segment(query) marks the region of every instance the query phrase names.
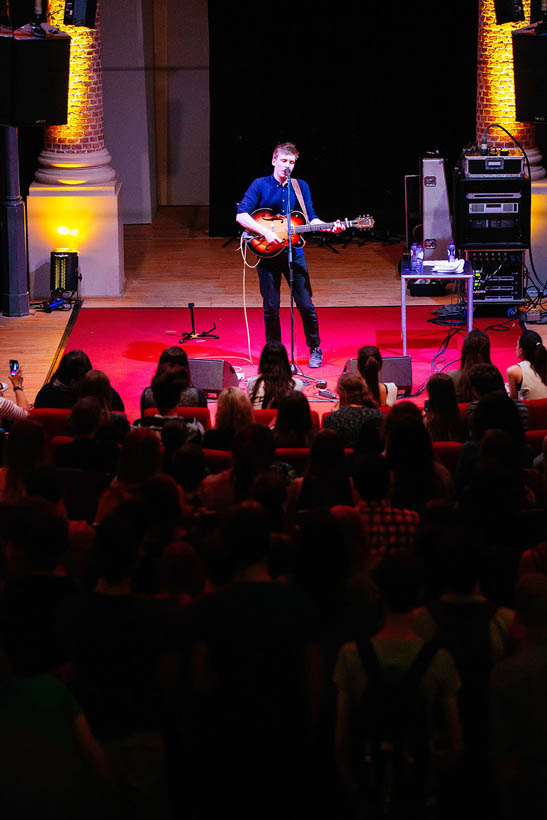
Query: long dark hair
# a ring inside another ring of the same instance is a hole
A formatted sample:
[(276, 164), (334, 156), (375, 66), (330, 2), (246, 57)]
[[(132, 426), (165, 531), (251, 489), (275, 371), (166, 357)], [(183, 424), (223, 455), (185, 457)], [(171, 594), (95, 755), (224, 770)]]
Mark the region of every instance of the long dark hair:
[(263, 383), (264, 389), (263, 408), (277, 408), (281, 400), (292, 392), (295, 386), (286, 349), (282, 343), (277, 341), (269, 341), (264, 345), (259, 362), (259, 373), (250, 397), (253, 403)]
[(192, 385), (188, 358), (186, 352), (181, 348), (176, 346), (172, 346), (165, 349), (160, 356), (156, 372), (154, 378), (159, 375), (164, 369), (164, 365), (170, 365), (176, 367), (184, 384), (182, 390)]
[(376, 346), (368, 345), (360, 348), (358, 352), (358, 360), (357, 364), (359, 372), (365, 381), (369, 392), (376, 401), (380, 404), (379, 381), (379, 375), (382, 365), (382, 358), (379, 350)]
[(459, 411), (454, 383), (448, 374), (439, 373), (432, 376), (428, 381), (427, 388), (429, 398), (428, 409), (426, 413), (426, 422), (433, 440), (453, 440), (464, 441), (466, 437), (466, 427)]
[(465, 338), (462, 347), (460, 363), (461, 375), (457, 390), (457, 397), (459, 402), (468, 402), (473, 401), (474, 397), (471, 385), (469, 379), (469, 372), (474, 365), (480, 363), (492, 364), (490, 356), (490, 340), (487, 334), (483, 330), (476, 329), (469, 332)]
[(523, 355), (524, 359), (529, 362), (543, 383), (547, 385), (547, 350), (543, 344), (542, 337), (535, 331), (529, 330), (525, 330), (521, 335), (518, 343)]
[(75, 386), (80, 379), (89, 371), (93, 368), (88, 356), (84, 351), (76, 349), (68, 352), (63, 356), (53, 377), (53, 380), (57, 380), (67, 386)]

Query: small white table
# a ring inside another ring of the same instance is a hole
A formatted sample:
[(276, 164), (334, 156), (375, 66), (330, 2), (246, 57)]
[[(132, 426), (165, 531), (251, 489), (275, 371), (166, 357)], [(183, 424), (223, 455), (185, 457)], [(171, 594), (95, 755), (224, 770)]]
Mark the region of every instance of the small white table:
[(471, 262), (467, 259), (462, 273), (441, 273), (433, 272), (432, 267), (424, 265), (424, 270), (421, 274), (414, 271), (403, 269), (401, 271), (401, 326), (403, 349), (403, 356), (407, 355), (406, 300), (406, 296), (407, 280), (414, 279), (454, 280), (459, 279), (463, 279), (467, 280), (467, 331), (470, 332), (473, 327), (473, 271)]

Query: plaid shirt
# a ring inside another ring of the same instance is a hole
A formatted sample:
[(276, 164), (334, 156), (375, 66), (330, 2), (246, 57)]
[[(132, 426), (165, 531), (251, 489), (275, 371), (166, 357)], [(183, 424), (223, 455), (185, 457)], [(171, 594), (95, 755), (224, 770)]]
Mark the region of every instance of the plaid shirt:
[(419, 516), (417, 512), (406, 509), (393, 507), (387, 499), (371, 502), (361, 501), (357, 508), (360, 515), (369, 540), (371, 554), (380, 556), (392, 549), (411, 548), (414, 544), (419, 523)]

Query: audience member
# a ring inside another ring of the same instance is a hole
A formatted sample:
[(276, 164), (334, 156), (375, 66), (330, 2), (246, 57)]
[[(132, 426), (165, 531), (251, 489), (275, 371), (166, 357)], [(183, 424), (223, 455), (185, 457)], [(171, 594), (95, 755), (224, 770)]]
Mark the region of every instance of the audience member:
[(414, 510), (394, 507), (389, 500), (390, 474), (388, 465), (384, 455), (361, 455), (354, 459), (353, 482), (359, 497), (357, 509), (362, 521), (369, 547), (372, 560), (375, 564), (389, 552), (393, 550), (404, 549), (410, 550), (414, 547), (420, 519), (418, 513)]
[[(160, 367), (152, 382), (151, 391), (157, 412), (150, 416), (144, 416), (134, 422), (133, 427), (143, 427), (151, 430), (160, 435), (164, 426), (169, 419), (178, 416), (177, 409), (179, 405), (182, 391), (184, 390), (188, 371), (184, 367), (177, 365), (165, 364)], [(204, 432), (203, 425), (195, 418), (186, 420), (188, 441), (201, 442)]]
[(11, 382), (15, 398), (15, 402), (5, 398), (3, 394), (8, 387), (7, 383), (0, 383), (0, 420), (2, 424), (10, 423), (25, 418), (28, 414), (30, 407), (24, 391), (23, 380), (23, 372), (21, 366), (14, 375), (9, 374), (9, 378)]
[(336, 505), (353, 506), (352, 484), (348, 474), (342, 440), (335, 430), (323, 429), (314, 436), (310, 452), (309, 462), (303, 477), (295, 480), (289, 489), (289, 520), (293, 519), (295, 510), (328, 510)]
[[(71, 350), (63, 356), (55, 373), (50, 381), (40, 389), (35, 399), (34, 406), (38, 408), (49, 408), (70, 409), (79, 397), (79, 388), (80, 382), (84, 375), (93, 368), (86, 353), (81, 350)], [(124, 412), (124, 405), (118, 393), (112, 387), (112, 409), (119, 412)]]
[(275, 456), (275, 448), (272, 429), (259, 424), (253, 424), (242, 428), (235, 434), (232, 447), (233, 467), (218, 474), (208, 476), (202, 481), (201, 489), (206, 509), (218, 512), (223, 512), (245, 499), (249, 498), (252, 484), (258, 475), (273, 468)]
[(379, 349), (375, 346), (370, 345), (359, 348), (357, 363), (359, 373), (364, 380), (367, 386), (367, 391), (374, 400), (380, 406), (393, 406), (397, 399), (397, 385), (393, 383), (383, 383), (379, 381), (382, 365), (382, 358)]
[[(181, 368), (179, 371), (181, 386), (180, 396), (176, 404), (180, 406), (194, 406), (207, 407), (207, 396), (200, 388), (192, 386), (189, 363), (186, 351), (179, 347), (173, 346), (165, 349), (160, 356), (154, 379), (158, 376), (165, 365)], [(146, 409), (157, 407), (156, 401), (151, 386), (145, 388), (141, 396), (140, 407), (141, 416), (144, 417)]]
[[(479, 401), (486, 396), (495, 393), (505, 396), (506, 392), (502, 374), (497, 367), (491, 364), (484, 363), (473, 365), (469, 371), (469, 380), (474, 398), (467, 406), (466, 411), (468, 425), (471, 429), (473, 415), (477, 407)], [(528, 429), (528, 416), (529, 414), (527, 405), (522, 401), (514, 399), (515, 405), (524, 430)]]
[(520, 398), (528, 400), (547, 398), (547, 350), (543, 343), (542, 337), (536, 331), (526, 330), (520, 336), (516, 349), (518, 363), (507, 368), (507, 376), (510, 397), (514, 399)]
[(323, 425), (326, 429), (335, 430), (341, 437), (344, 447), (353, 448), (357, 442), (360, 430), (365, 422), (374, 421), (381, 427), (385, 416), (379, 411), (375, 402), (367, 391), (367, 386), (360, 377), (347, 372), (339, 377), (337, 388), (339, 395), (339, 407), (324, 418)]
[(466, 425), (460, 414), (454, 384), (448, 374), (439, 373), (432, 376), (428, 381), (427, 385), (428, 399), (427, 408), (424, 413), (424, 423), (433, 441), (464, 441), (468, 438)]
[(231, 450), (234, 436), (238, 430), (254, 422), (252, 407), (248, 395), (238, 388), (234, 387), (229, 387), (222, 390), (218, 398), (214, 427), (206, 431), (202, 443), (203, 449)]
[(105, 418), (106, 412), (103, 405), (95, 398), (88, 396), (77, 401), (72, 408), (70, 420), (74, 440), (60, 445), (55, 452), (55, 464), (59, 467), (93, 470), (113, 475), (117, 472), (120, 452), (119, 447), (115, 442), (107, 439), (98, 439), (97, 434)]
[(520, 652), (498, 664), (493, 671), (490, 686), (490, 707), (492, 723), (492, 748), (498, 805), (490, 809), (505, 820), (516, 816), (535, 817), (543, 813), (545, 802), (545, 772), (547, 768), (547, 712), (545, 694), (547, 683), (547, 577), (542, 573), (523, 575), (518, 584), (516, 596), (517, 616), (526, 629), (526, 643)]
[[(444, 650), (428, 645), (414, 632), (412, 610), (418, 602), (422, 577), (415, 559), (406, 552), (387, 555), (374, 574), (385, 605), (385, 623), (372, 640), (361, 639), (344, 645), (340, 651), (334, 672), (334, 680), (338, 693), (336, 725), (336, 761), (349, 800), (355, 811), (368, 809), (367, 814), (382, 810), (383, 798), (404, 812), (398, 801), (405, 797), (408, 811), (423, 811), (431, 797), (431, 767), (435, 761), (445, 766), (455, 761), (463, 748), (457, 698), (460, 681), (452, 656)], [(392, 780), (382, 781), (383, 767), (391, 761)]]
[(467, 402), (472, 401), (474, 397), (469, 380), (469, 372), (473, 365), (480, 363), (491, 364), (490, 351), (490, 340), (487, 334), (483, 330), (474, 329), (467, 334), (462, 345), (460, 364), (460, 368), (451, 372), (447, 373), (454, 383), (458, 402)]
[(303, 392), (295, 390), (280, 401), (273, 431), (276, 448), (306, 448), (310, 446), (314, 434), (309, 401)]
[(97, 438), (108, 439), (121, 444), (129, 429), (129, 422), (126, 416), (119, 412), (112, 412), (113, 391), (108, 376), (100, 370), (90, 370), (81, 377), (79, 384), (79, 398), (93, 397), (100, 402), (105, 414), (102, 424), (96, 434)]
[(0, 467), (0, 501), (15, 503), (26, 495), (25, 480), (32, 471), (43, 463), (45, 456), (45, 440), (43, 427), (39, 423), (27, 418), (15, 422), (5, 444), (4, 453), (5, 466)]
[(394, 406), (386, 419), (386, 456), (391, 475), (390, 500), (395, 507), (416, 510), (419, 514), (423, 511), (425, 504), (433, 499), (442, 499), (451, 500), (453, 495), (452, 478), (447, 469), (434, 459), (433, 447), (431, 438), (425, 427), (419, 409), (411, 402), (406, 401)]
[(302, 381), (293, 377), (286, 349), (281, 342), (271, 341), (264, 345), (260, 357), (257, 376), (247, 380), (247, 391), (253, 408), (278, 408), (281, 400), (295, 390), (303, 390), (303, 385)]

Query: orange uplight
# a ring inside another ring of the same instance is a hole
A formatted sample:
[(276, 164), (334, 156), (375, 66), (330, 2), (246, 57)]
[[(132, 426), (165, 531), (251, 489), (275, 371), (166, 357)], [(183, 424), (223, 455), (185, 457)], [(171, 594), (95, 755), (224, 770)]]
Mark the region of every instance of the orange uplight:
[(64, 0), (49, 0), (49, 22), (58, 29), (66, 33), (71, 37), (68, 109), (67, 125), (51, 126), (50, 129), (53, 139), (67, 145), (78, 143), (85, 137), (88, 123), (87, 113), (91, 97), (94, 92), (93, 86), (94, 80), (93, 64), (97, 56), (96, 51), (93, 47), (93, 30), (84, 27), (64, 26), (64, 14), (65, 4)]
[(63, 236), (72, 236), (76, 237), (79, 233), (79, 229), (71, 229), (66, 226), (62, 225), (57, 227), (56, 232)]

